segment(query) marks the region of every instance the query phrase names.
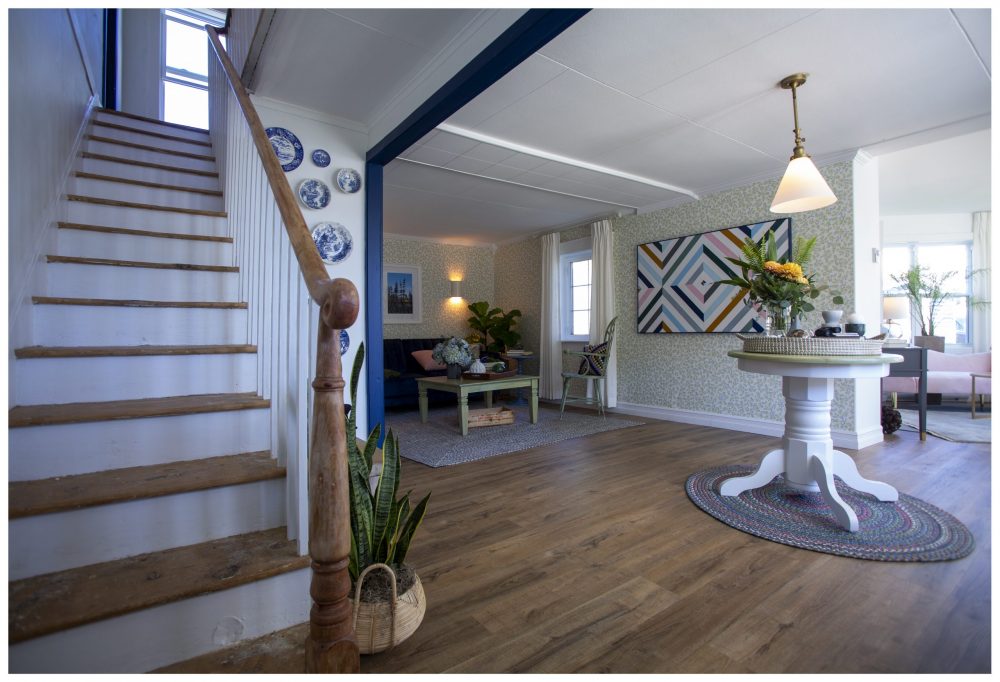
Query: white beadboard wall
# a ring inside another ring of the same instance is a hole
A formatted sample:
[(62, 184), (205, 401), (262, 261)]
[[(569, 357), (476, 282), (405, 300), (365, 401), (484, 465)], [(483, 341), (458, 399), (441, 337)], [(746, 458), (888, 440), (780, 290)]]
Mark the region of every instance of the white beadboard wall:
[[(8, 317), (9, 367), (14, 364), (13, 349), (33, 344), (31, 296), (46, 294), (45, 268), (40, 266), (46, 253), (54, 253), (56, 225), (66, 204), (60, 200), (65, 190), (91, 109), (97, 102), (78, 43), (91, 44), (101, 36), (78, 35), (78, 31), (98, 30), (93, 22), (73, 22), (70, 9), (11, 9), (9, 13), (9, 53), (11, 68), (8, 87), (9, 101), (8, 224)], [(18, 401), (14, 381), (8, 381), (8, 399), (12, 406)]]
[[(243, 115), (213, 56), (210, 77), (212, 137), (229, 216), (230, 235), (234, 238), (235, 265), (240, 267), (240, 300), (248, 301), (248, 341), (258, 346), (258, 384), (262, 396), (271, 399), (271, 450), (287, 468), (289, 537), (298, 539), (300, 552), (307, 552), (307, 460), (319, 309), (309, 296)], [(364, 262), (364, 193), (346, 194), (337, 190), (334, 175), (338, 169), (348, 167), (363, 173), (367, 134), (360, 125), (348, 127), (325, 119), (322, 114), (255, 97), (254, 102), (264, 127), (281, 126), (294, 132), (304, 146), (304, 163), (285, 176), (294, 190), (303, 179), (319, 178), (332, 188), (331, 203), (322, 211), (300, 207), (310, 230), (319, 222), (340, 222), (354, 237), (352, 253), (341, 263), (327, 266), (329, 276), (349, 278), (363, 294)], [(352, 341), (342, 360), (346, 380), (359, 344), (364, 338), (363, 300), (360, 315), (348, 332)], [(362, 373), (357, 409), (358, 424), (367, 424), (365, 379)], [(333, 157), (328, 168), (317, 168), (310, 159), (312, 150), (322, 147)]]

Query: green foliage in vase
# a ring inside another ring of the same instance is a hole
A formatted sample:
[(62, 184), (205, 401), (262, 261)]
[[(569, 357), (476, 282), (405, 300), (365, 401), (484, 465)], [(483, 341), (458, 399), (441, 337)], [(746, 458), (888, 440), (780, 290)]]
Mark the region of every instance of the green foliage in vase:
[(473, 315), (468, 319), (468, 323), (479, 339), (485, 346), (486, 353), (502, 353), (519, 342), (521, 335), (513, 329), (518, 319), (522, 315), (519, 309), (513, 309), (506, 313), (499, 307), (490, 308), (488, 302), (480, 301), (469, 304), (468, 308)]
[[(350, 515), (352, 533), (349, 572), (353, 582), (366, 567), (375, 563), (385, 563), (397, 571), (404, 561), (414, 535), (424, 517), (430, 492), (411, 509), (409, 492), (397, 499), (401, 471), (398, 440), (390, 429), (384, 442), (382, 467), (376, 489), (372, 491), (369, 481), (374, 456), (381, 433), (381, 425), (376, 425), (369, 435), (363, 451), (359, 448), (356, 436), (356, 410), (352, 409), (347, 418), (346, 431), (349, 473)], [(351, 374), (350, 397), (352, 405), (356, 405), (358, 383), (365, 354), (363, 342), (358, 349)]]

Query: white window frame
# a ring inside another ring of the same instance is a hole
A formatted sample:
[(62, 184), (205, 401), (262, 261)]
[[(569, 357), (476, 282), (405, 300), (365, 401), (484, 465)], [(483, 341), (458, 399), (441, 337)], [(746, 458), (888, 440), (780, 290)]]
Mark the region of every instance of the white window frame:
[[(589, 333), (582, 335), (573, 335), (572, 330), (573, 313), (572, 280), (572, 264), (576, 262), (593, 260), (592, 253), (591, 238), (585, 238), (562, 243), (560, 247), (560, 300), (561, 342), (590, 342)], [(591, 312), (593, 297), (593, 281), (591, 281)]]
[[(886, 243), (882, 248), (904, 248), (908, 249), (910, 268), (919, 265), (917, 254), (919, 247), (936, 246), (965, 246), (967, 253), (967, 261), (968, 269), (964, 275), (966, 290), (964, 294), (957, 294), (965, 299), (966, 317), (966, 333), (967, 343), (946, 343), (946, 347), (963, 350), (972, 348), (973, 328), (974, 323), (971, 304), (973, 292), (972, 287), (972, 278), (970, 274), (972, 267), (972, 242), (968, 240), (956, 240), (921, 242), (917, 241)], [(918, 334), (919, 330), (915, 323), (915, 318), (911, 313), (911, 336)], [(905, 295), (896, 293), (892, 294), (885, 292), (883, 298), (898, 297), (906, 299)], [(957, 276), (962, 276), (962, 272)]]
[[(210, 14), (188, 9), (167, 8), (161, 9), (160, 36), (160, 45), (159, 116), (162, 121), (165, 117), (165, 102), (166, 92), (165, 83), (169, 82), (182, 86), (204, 91), (208, 91), (208, 77), (181, 69), (177, 69), (167, 66), (166, 52), (167, 48), (167, 22), (170, 21), (203, 30), (207, 24), (219, 28), (225, 25), (224, 20)], [(182, 15), (188, 19), (175, 16), (168, 16), (167, 11)], [(225, 35), (220, 37), (225, 45)]]

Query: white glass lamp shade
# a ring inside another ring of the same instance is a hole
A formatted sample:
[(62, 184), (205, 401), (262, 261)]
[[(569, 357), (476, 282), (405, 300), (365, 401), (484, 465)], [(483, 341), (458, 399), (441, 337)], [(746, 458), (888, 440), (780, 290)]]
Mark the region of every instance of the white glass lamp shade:
[(821, 208), (835, 203), (837, 199), (809, 156), (801, 156), (790, 161), (770, 208), (772, 213), (797, 213)]
[(909, 318), (909, 302), (903, 297), (892, 296), (894, 297), (887, 297), (883, 299), (883, 316), (885, 320), (904, 320)]

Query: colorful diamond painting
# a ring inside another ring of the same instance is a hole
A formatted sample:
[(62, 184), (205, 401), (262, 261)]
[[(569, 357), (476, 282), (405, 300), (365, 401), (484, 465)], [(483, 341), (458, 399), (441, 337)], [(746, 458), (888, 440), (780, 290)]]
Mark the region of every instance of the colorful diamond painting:
[(779, 257), (791, 258), (791, 218), (780, 219), (643, 244), (637, 246), (637, 324), (639, 333), (742, 332), (763, 332), (763, 320), (754, 309), (744, 303), (747, 290), (719, 282), (740, 274), (737, 267), (728, 261), (726, 257), (743, 258), (739, 246), (747, 236), (758, 242), (768, 230), (773, 231)]

